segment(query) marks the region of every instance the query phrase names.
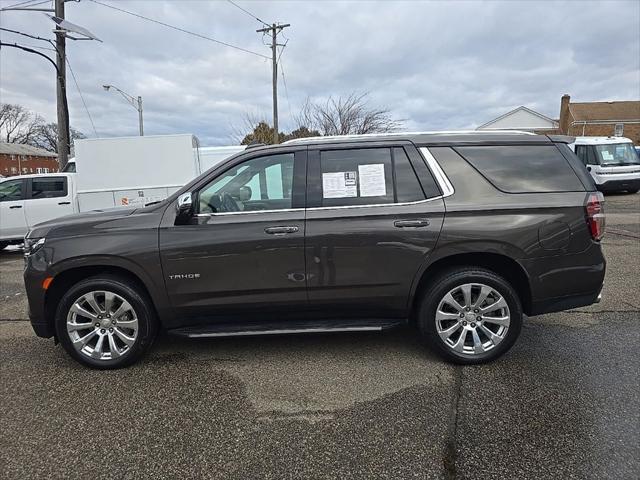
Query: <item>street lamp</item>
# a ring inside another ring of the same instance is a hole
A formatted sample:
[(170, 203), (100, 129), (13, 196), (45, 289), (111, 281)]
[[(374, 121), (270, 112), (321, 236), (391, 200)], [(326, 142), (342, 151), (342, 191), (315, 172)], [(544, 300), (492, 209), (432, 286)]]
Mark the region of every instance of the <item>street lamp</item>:
[(138, 112), (139, 118), (139, 132), (140, 136), (144, 136), (143, 125), (143, 116), (142, 97), (137, 95), (137, 99), (130, 95), (126, 93), (117, 87), (112, 85), (103, 85), (104, 90), (108, 91), (112, 88), (121, 94), (129, 104), (135, 108)]

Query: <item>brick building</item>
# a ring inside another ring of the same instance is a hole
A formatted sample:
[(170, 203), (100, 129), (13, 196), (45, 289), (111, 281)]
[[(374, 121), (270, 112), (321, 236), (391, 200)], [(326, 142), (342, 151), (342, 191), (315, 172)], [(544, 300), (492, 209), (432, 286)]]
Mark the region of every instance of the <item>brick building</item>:
[(565, 94), (561, 99), (559, 126), (561, 133), (573, 136), (623, 136), (631, 139), (636, 145), (640, 145), (640, 101), (585, 102), (575, 103), (571, 102), (570, 96)]
[(49, 151), (28, 145), (11, 143), (6, 143), (0, 142), (0, 175), (7, 177), (21, 174), (42, 173), (53, 173), (58, 171), (57, 155)]

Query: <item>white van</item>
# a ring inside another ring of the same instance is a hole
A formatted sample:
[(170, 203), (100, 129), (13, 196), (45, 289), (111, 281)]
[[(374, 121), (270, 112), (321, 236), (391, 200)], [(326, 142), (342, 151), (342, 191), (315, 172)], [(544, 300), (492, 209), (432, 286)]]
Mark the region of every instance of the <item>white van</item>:
[(575, 143), (569, 145), (586, 166), (595, 181), (598, 190), (605, 192), (618, 191), (627, 191), (634, 194), (640, 190), (640, 158), (630, 139), (622, 137), (576, 137)]
[(4, 178), (0, 179), (0, 250), (10, 244), (17, 244), (22, 243), (24, 237), (30, 227), (38, 223), (76, 212), (75, 197), (75, 183), (72, 178), (74, 174), (61, 173), (57, 174), (38, 174)]

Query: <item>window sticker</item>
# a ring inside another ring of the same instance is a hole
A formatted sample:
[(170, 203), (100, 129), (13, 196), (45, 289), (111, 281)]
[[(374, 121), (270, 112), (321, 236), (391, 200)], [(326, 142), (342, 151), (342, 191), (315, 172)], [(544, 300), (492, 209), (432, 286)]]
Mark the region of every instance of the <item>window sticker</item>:
[(610, 161), (614, 158), (612, 153), (606, 150), (603, 150), (602, 152), (602, 156), (603, 160)]
[(386, 196), (386, 185), (384, 168), (384, 164), (367, 164), (358, 166), (358, 172), (360, 180), (360, 197), (367, 197)]
[(357, 197), (357, 186), (356, 171), (350, 172), (337, 172), (323, 173), (322, 176), (323, 198), (338, 198)]

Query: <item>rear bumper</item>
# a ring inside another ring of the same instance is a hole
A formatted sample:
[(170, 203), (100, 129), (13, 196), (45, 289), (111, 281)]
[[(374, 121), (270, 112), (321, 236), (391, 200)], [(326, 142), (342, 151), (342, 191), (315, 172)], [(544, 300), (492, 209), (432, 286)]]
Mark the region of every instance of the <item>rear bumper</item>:
[(575, 295), (550, 299), (533, 303), (530, 315), (538, 315), (562, 311), (594, 304), (601, 302), (601, 294), (599, 291), (597, 294)]
[(602, 192), (624, 191), (631, 190), (636, 190), (640, 189), (640, 177), (635, 179), (619, 180), (610, 180), (597, 185), (597, 189)]
[(531, 307), (527, 315), (537, 315), (565, 310), (590, 305), (599, 301), (605, 277), (606, 264), (600, 244), (594, 242), (587, 250), (578, 254), (549, 257), (545, 259), (532, 259), (521, 262), (529, 275), (531, 290)]

